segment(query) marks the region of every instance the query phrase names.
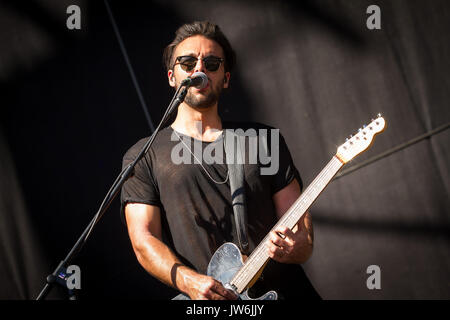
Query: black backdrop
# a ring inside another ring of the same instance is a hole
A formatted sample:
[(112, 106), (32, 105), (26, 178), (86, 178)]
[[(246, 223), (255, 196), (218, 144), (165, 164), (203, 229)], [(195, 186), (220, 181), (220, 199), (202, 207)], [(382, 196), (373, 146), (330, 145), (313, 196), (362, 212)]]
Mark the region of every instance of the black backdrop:
[[(295, 2), (275, 1), (174, 1), (109, 2), (152, 121), (158, 123), (172, 94), (161, 61), (162, 50), (182, 23), (206, 18), (218, 23), (228, 36), (238, 55), (238, 64), (232, 75), (231, 87), (220, 102), (221, 115), (226, 119), (259, 121), (280, 128), (306, 185), (316, 176), (347, 136), (381, 111), (389, 126), (376, 140), (371, 149), (346, 166), (355, 165), (449, 122), (450, 80), (450, 6), (447, 1), (332, 1), (328, 0)], [(0, 150), (0, 299), (29, 299), (37, 296), (47, 275), (67, 253), (90, 220), (120, 169), (123, 154), (135, 141), (150, 134), (150, 129), (103, 1), (11, 1), (0, 1), (0, 73), (1, 89)], [(315, 230), (315, 252), (304, 267), (317, 291), (326, 299), (450, 299), (449, 196), (449, 131), (445, 130), (333, 181), (311, 209)], [(119, 217), (119, 204), (116, 199), (75, 261), (82, 269), (81, 298), (138, 298), (161, 299), (169, 297), (174, 293), (144, 273), (134, 258), (125, 228)], [(367, 6), (377, 4), (381, 10), (381, 31), (366, 28)], [(81, 30), (68, 30), (66, 8), (75, 3), (81, 8)], [(369, 290), (366, 285), (368, 265), (378, 265), (381, 270), (381, 290)], [(64, 293), (54, 289), (51, 298), (64, 297)]]

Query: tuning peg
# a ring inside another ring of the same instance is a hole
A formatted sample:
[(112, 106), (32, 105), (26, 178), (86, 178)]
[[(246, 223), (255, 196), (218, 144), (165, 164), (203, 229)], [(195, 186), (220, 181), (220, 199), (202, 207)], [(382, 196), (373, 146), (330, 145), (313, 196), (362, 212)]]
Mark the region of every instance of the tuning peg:
[(364, 128), (362, 129), (366, 128), (366, 124), (364, 124), (362, 128)]
[(382, 116), (380, 112), (379, 114), (378, 112), (377, 117), (381, 117)]

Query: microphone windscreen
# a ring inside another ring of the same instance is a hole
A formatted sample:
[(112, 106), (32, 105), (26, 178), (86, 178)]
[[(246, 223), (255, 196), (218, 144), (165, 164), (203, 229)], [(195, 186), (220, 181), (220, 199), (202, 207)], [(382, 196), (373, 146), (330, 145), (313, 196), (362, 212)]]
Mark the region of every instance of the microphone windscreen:
[(196, 87), (198, 89), (202, 89), (206, 87), (208, 83), (208, 78), (206, 74), (202, 72), (196, 72), (192, 74), (191, 78), (193, 83), (192, 86)]

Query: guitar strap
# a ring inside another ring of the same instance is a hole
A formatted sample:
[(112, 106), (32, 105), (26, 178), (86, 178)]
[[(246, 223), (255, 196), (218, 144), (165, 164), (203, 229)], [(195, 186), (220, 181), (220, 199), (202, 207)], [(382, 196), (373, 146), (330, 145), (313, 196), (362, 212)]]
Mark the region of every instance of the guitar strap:
[(245, 189), (244, 167), (245, 157), (245, 136), (240, 136), (231, 130), (225, 130), (225, 146), (226, 158), (229, 175), (231, 196), (236, 228), (237, 235), (240, 249), (243, 254), (248, 255), (249, 245), (248, 239), (246, 206)]

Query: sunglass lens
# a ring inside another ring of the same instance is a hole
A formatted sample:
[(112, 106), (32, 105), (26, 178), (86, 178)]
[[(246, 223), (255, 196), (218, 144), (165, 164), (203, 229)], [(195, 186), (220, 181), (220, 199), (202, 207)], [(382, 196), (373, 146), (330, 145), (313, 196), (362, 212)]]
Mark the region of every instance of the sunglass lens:
[(195, 68), (197, 61), (197, 59), (193, 57), (180, 57), (179, 60), (180, 65), (183, 70), (188, 72), (191, 71)]
[(206, 58), (204, 62), (205, 62), (205, 66), (208, 71), (217, 71), (220, 66), (221, 61), (220, 59), (212, 58), (207, 59)]
[(195, 64), (190, 64), (186, 63), (184, 64), (180, 64), (182, 69), (187, 72), (188, 72), (192, 71), (195, 67)]

